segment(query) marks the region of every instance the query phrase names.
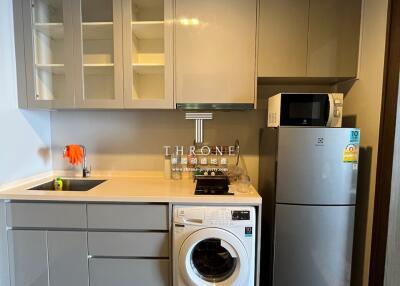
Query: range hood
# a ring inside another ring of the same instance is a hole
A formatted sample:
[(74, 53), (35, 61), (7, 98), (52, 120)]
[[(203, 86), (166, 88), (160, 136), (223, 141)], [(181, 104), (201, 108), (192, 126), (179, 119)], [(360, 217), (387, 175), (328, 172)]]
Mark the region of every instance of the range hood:
[(179, 110), (253, 110), (254, 108), (254, 104), (250, 103), (177, 103), (175, 107)]

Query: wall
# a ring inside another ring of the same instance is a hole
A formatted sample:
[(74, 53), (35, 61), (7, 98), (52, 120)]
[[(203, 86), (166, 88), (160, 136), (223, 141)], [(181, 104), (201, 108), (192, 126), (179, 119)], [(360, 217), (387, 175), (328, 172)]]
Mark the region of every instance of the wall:
[[(185, 120), (185, 113), (178, 111), (152, 111), (137, 110), (133, 111), (57, 111), (51, 113), (52, 129), (53, 169), (57, 170), (70, 168), (62, 158), (62, 150), (65, 145), (73, 143), (86, 145), (89, 163), (94, 170), (163, 170), (164, 150), (163, 145), (192, 145), (195, 133), (195, 123), (191, 120)], [(237, 138), (240, 142), (240, 148), (243, 160), (241, 162), (246, 168), (254, 185), (258, 183), (258, 133), (264, 122), (264, 113), (260, 111), (242, 111), (240, 112), (214, 112), (214, 119), (204, 121), (204, 141), (212, 144), (233, 145)]]
[(350, 126), (355, 126), (361, 129), (361, 147), (359, 173), (359, 185), (358, 189), (355, 238), (355, 247), (353, 255), (353, 285), (368, 285), (369, 266), (372, 230), (375, 185), (380, 117), (382, 93), (384, 60), (388, 0), (364, 0), (363, 7), (359, 70), (359, 80), (339, 85), (337, 90), (345, 92), (344, 108), (345, 122)]
[(0, 185), (24, 177), (51, 170), (50, 140), (50, 119), (49, 112), (37, 112), (19, 110), (17, 107), (17, 95), (16, 72), (15, 61), (12, 10), (12, 0), (2, 0), (0, 3), (0, 84), (2, 91), (0, 97), (0, 129), (1, 133), (0, 146)]
[(384, 286), (394, 286), (399, 284), (400, 278), (400, 245), (399, 241), (400, 233), (400, 177), (399, 177), (400, 161), (400, 97), (398, 97), (397, 104), (397, 112), (394, 147), (391, 188), (390, 201), (388, 224), (388, 232), (386, 250), (385, 275), (384, 280)]

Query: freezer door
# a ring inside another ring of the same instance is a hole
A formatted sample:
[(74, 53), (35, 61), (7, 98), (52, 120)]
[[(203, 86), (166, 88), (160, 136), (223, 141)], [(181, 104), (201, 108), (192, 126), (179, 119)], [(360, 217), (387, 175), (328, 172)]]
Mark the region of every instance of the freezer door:
[(340, 205), (355, 204), (357, 181), (357, 163), (351, 163), (351, 157), (346, 156), (345, 150), (355, 150), (356, 157), (358, 157), (358, 150), (359, 130), (347, 128), (303, 128), (279, 128), (278, 143), (276, 201), (280, 203)]
[(277, 205), (276, 210), (275, 241), (275, 250), (273, 286), (309, 286), (313, 285), (324, 286), (341, 286), (350, 285), (353, 235), (354, 218), (355, 206), (311, 206)]

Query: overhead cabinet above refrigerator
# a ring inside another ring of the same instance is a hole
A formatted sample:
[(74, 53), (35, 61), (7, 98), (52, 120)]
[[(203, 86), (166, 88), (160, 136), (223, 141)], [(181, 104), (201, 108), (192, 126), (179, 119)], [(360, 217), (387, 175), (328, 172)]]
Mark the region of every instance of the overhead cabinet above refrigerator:
[(357, 77), (361, 22), (362, 0), (260, 0), (260, 7), (258, 59), (258, 76), (269, 83), (294, 82), (311, 80), (313, 82), (331, 83), (346, 79)]

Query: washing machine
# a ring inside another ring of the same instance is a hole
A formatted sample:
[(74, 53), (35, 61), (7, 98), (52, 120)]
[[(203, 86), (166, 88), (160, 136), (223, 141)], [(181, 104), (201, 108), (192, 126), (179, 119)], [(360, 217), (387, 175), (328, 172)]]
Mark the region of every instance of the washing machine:
[(218, 286), (254, 286), (255, 281), (256, 243), (256, 215), (254, 207), (191, 206), (174, 206), (173, 211), (173, 286), (207, 286), (211, 285)]

